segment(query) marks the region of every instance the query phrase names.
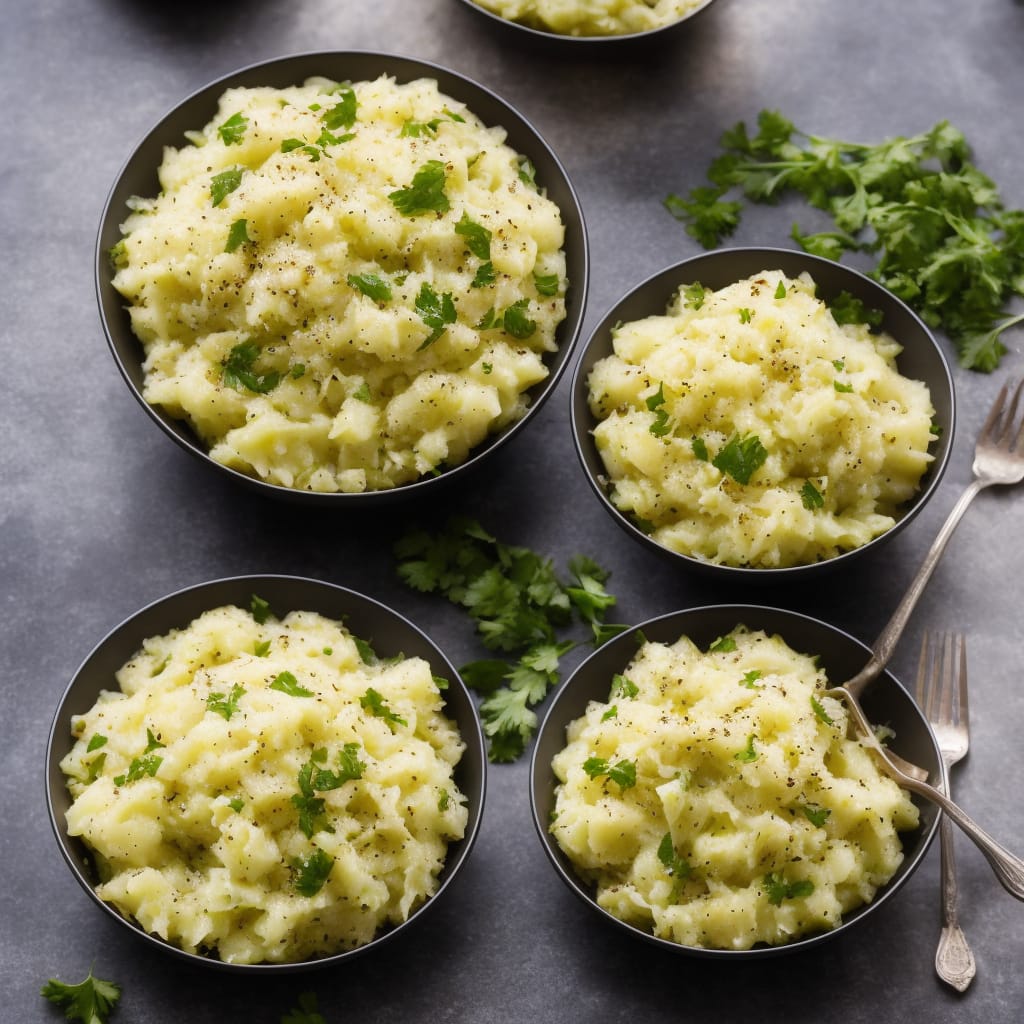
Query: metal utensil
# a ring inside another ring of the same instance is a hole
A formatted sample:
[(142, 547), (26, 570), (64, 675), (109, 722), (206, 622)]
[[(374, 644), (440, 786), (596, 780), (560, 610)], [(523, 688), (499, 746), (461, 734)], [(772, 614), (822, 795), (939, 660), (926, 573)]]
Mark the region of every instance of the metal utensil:
[(855, 694), (843, 685), (825, 691), (831, 695), (844, 699), (852, 721), (864, 745), (874, 753), (882, 769), (902, 787), (921, 796), (938, 805), (967, 835), (985, 856), (1000, 882), (1009, 893), (1019, 899), (1024, 901), (1024, 861), (1004, 848), (979, 826), (951, 799), (942, 791), (921, 778), (902, 769), (906, 762), (893, 756), (880, 743)]
[[(967, 755), (969, 747), (969, 711), (965, 638), (959, 633), (937, 634), (926, 633), (923, 640), (916, 684), (916, 700), (932, 726), (942, 757), (942, 790), (950, 794), (949, 769)], [(943, 924), (935, 957), (935, 969), (941, 979), (962, 993), (966, 990), (976, 974), (975, 959), (959, 923), (957, 910), (958, 896), (952, 828), (944, 815), (940, 821), (940, 862)]]
[(1024, 383), (1023, 379), (1014, 385), (1010, 380), (1003, 384), (978, 437), (973, 464), (974, 478), (957, 501), (935, 539), (905, 595), (874, 644), (871, 658), (858, 674), (843, 684), (843, 688), (858, 699), (865, 688), (887, 665), (911, 615), (955, 528), (973, 499), (982, 489), (995, 484), (1010, 485), (1024, 481), (1024, 416), (1020, 416)]

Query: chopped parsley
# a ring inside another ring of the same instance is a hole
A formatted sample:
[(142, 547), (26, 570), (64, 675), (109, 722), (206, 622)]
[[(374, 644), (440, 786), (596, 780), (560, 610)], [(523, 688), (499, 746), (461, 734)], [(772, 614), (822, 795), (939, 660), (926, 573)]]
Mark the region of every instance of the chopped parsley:
[(317, 849), (305, 860), (298, 859), (295, 863), (294, 887), (302, 896), (311, 897), (317, 894), (326, 882), (335, 860), (322, 850)]
[(734, 755), (734, 758), (741, 763), (750, 763), (756, 760), (759, 755), (755, 748), (755, 742), (756, 736), (753, 734), (749, 734), (745, 748)]
[(812, 694), (809, 701), (814, 714), (817, 719), (824, 724), (830, 726), (835, 724), (833, 719), (829, 716), (821, 702)]
[(839, 393), (853, 393), (854, 389), (852, 385), (836, 380), (833, 381), (834, 390)]
[(751, 322), (753, 314), (752, 310), (746, 307), (742, 307), (738, 312), (740, 323), (746, 324)]
[(339, 85), (333, 92), (340, 97), (336, 104), (323, 112), (321, 116), (321, 120), (327, 130), (332, 132), (353, 127), (357, 118), (358, 104), (356, 95), (352, 87), (347, 85)]
[(658, 391), (653, 395), (648, 397), (645, 401), (647, 409), (654, 412), (654, 419), (649, 428), (650, 433), (657, 437), (662, 437), (669, 433), (671, 429), (668, 412), (664, 407), (665, 399), (663, 382), (659, 382)]
[(519, 179), (525, 184), (536, 189), (536, 168), (530, 159), (525, 156), (521, 155), (517, 158), (519, 167), (518, 174)]
[(852, 324), (865, 324), (875, 328), (881, 326), (884, 316), (881, 310), (867, 307), (864, 302), (844, 289), (828, 302), (828, 307), (837, 325)]
[(269, 685), (270, 689), (281, 692), (293, 697), (310, 697), (314, 696), (313, 692), (299, 684), (295, 676), (289, 671), (285, 670), (278, 674)]
[(806, 480), (803, 485), (800, 492), (802, 503), (805, 508), (811, 511), (824, 507), (824, 497), (812, 481)]
[(240, 112), (236, 112), (224, 121), (217, 129), (218, 134), (225, 145), (236, 145), (241, 143), (249, 125), (249, 119)]
[(819, 828), (824, 826), (831, 814), (831, 809), (813, 805), (804, 805), (800, 808), (805, 817), (814, 825)]
[(242, 218), (233, 222), (229, 229), (228, 237), (225, 244), (225, 251), (229, 253), (233, 252), (243, 245), (251, 241), (248, 234), (247, 225), (247, 219)]
[(756, 471), (767, 459), (768, 453), (756, 435), (749, 435), (743, 438), (735, 434), (712, 460), (712, 465), (742, 485), (747, 485)]
[(699, 461), (708, 462), (710, 458), (706, 443), (702, 438), (694, 436), (691, 440), (691, 447), (694, 455)]
[(432, 331), (420, 345), (419, 350), (424, 349), (439, 339), (444, 333), (448, 325), (456, 323), (458, 316), (451, 293), (437, 294), (428, 282), (423, 282), (414, 304), (417, 312), (423, 322)]
[(365, 272), (367, 273), (349, 274), (347, 278), (347, 283), (362, 294), (376, 302), (381, 303), (389, 301), (392, 297), (392, 291), (390, 283), (378, 273)]
[(236, 190), (240, 185), (244, 170), (235, 168), (227, 170), (214, 175), (211, 180), (210, 198), (212, 206), (217, 207), (222, 203), (226, 197)]
[(621, 674), (614, 674), (612, 680), (612, 687), (609, 699), (621, 698), (634, 699), (639, 695), (639, 687), (625, 676)]
[(777, 907), (785, 900), (806, 898), (814, 892), (814, 883), (809, 879), (802, 879), (792, 882), (788, 882), (779, 874), (771, 872), (764, 876), (763, 882), (769, 903)]
[(465, 239), (468, 250), (480, 260), (487, 261), (491, 259), (491, 244), (492, 234), (488, 229), (472, 220), (465, 211), (455, 227), (456, 233)]
[(365, 381), (351, 394), (354, 398), (365, 403), (372, 403), (372, 395), (368, 385)]
[(265, 624), (271, 614), (269, 603), (264, 599), (254, 594), (250, 597), (250, 612), (255, 622), (260, 625)]
[(709, 652), (715, 652), (726, 653), (735, 651), (737, 647), (735, 639), (730, 633), (726, 635), (718, 638), (709, 646)]
[(228, 721), (238, 709), (239, 701), (246, 691), (242, 685), (235, 683), (228, 695), (223, 692), (213, 692), (209, 694), (206, 701), (207, 709), (212, 712), (218, 714)]
[(528, 317), (529, 300), (524, 298), (517, 301), (507, 308), (502, 317), (503, 329), (513, 337), (520, 340), (526, 340), (536, 332), (536, 322)]
[(787, 294), (785, 283), (781, 280), (780, 280), (777, 286), (774, 296), (775, 298), (780, 300), (785, 298)]
[(155, 777), (163, 758), (153, 752), (166, 746), (147, 727), (147, 745), (142, 755), (135, 757), (131, 762), (127, 773), (115, 777), (113, 781), (117, 787), (148, 777)]
[(407, 216), (413, 216), (427, 212), (444, 213), (450, 208), (450, 203), (445, 193), (446, 171), (444, 163), (437, 160), (429, 160), (416, 172), (410, 185), (392, 192), (388, 196), (399, 212)]
[(623, 758), (615, 764), (610, 764), (606, 759), (594, 756), (587, 759), (583, 765), (584, 772), (593, 780), (604, 777), (617, 784), (621, 791), (634, 787), (636, 783), (636, 763)]
[(361, 707), (375, 717), (383, 719), (388, 725), (393, 733), (396, 725), (407, 726), (407, 721), (389, 708), (387, 703), (378, 691), (370, 687), (360, 699)]
[(699, 310), (703, 305), (705, 299), (706, 291), (702, 284), (698, 282), (693, 282), (685, 287), (683, 292), (684, 306), (695, 311)]
[(256, 373), (255, 365), (261, 353), (259, 346), (251, 340), (234, 346), (222, 364), (222, 379), (225, 385), (240, 391), (244, 389), (257, 394), (267, 394), (279, 385), (281, 377), (279, 372)]
[(41, 996), (62, 1009), (67, 1020), (77, 1020), (85, 1024), (105, 1024), (121, 996), (121, 987), (113, 982), (97, 978), (91, 971), (82, 982), (75, 984), (66, 983), (54, 978), (49, 979), (40, 989)]
[(534, 283), (538, 293), (539, 294), (546, 297), (553, 297), (558, 295), (560, 290), (560, 279), (557, 273), (546, 275), (539, 274), (534, 272)]
[(665, 868), (667, 873), (674, 879), (673, 889), (671, 899), (674, 901), (678, 900), (682, 887), (692, 874), (692, 867), (685, 859), (678, 856), (674, 846), (671, 833), (667, 832), (659, 843), (657, 853), (659, 860)]
[(738, 685), (751, 689), (759, 689), (763, 687), (757, 685), (757, 681), (761, 678), (762, 674), (761, 670), (754, 669), (745, 672)]

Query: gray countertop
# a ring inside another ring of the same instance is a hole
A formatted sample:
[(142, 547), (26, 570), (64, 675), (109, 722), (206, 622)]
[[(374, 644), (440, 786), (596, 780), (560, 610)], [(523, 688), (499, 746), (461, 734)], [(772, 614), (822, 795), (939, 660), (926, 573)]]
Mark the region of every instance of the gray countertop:
[[(111, 924), (80, 891), (58, 854), (43, 804), (43, 760), (48, 725), (64, 686), (96, 641), (133, 610), (175, 589), (218, 576), (267, 571), (316, 576), (363, 591), (396, 607), (433, 635), (457, 664), (477, 655), (468, 624), (446, 605), (408, 592), (396, 579), (389, 544), (418, 518), (416, 508), (339, 517), (264, 500), (214, 476), (157, 431), (123, 386), (100, 330), (92, 279), (92, 247), (106, 193), (135, 143), (167, 109), (204, 83), (254, 61), (306, 50), (386, 50), (438, 62), (481, 82), (521, 109), (559, 155), (578, 189), (589, 229), (592, 275), (584, 334), (625, 289), (699, 248), (660, 206), (664, 195), (699, 183), (722, 130), (771, 106), (812, 132), (868, 140), (917, 132), (944, 118), (966, 131), (979, 165), (1000, 184), (1008, 206), (1024, 206), (1024, 5), (1013, 0), (717, 1), (663, 48), (612, 59), (580, 50), (563, 57), (512, 42), (455, 0), (308, 0), (162, 4), (127, 0), (37, 0), (6, 4), (0, 47), (4, 142), (0, 159), (5, 399), (0, 410), (0, 597), (3, 602), (0, 939), (5, 1023), (61, 1019), (38, 993), (48, 976), (77, 980), (91, 968), (125, 987), (115, 1020), (143, 1023), (277, 1022), (305, 990), (316, 991), (326, 1021), (446, 1021), (559, 1022), (771, 1020), (857, 1022), (898, 1020), (1018, 1022), (1024, 1013), (1024, 906), (1004, 894), (976, 849), (959, 836), (963, 924), (978, 958), (978, 978), (964, 997), (943, 988), (931, 966), (939, 926), (937, 846), (895, 901), (838, 941), (799, 955), (756, 964), (691, 959), (628, 940), (581, 905), (550, 869), (530, 822), (526, 763), (492, 766), (481, 834), (469, 862), (442, 904), (381, 951), (331, 970), (245, 982), (163, 958)], [(1001, 380), (1022, 370), (1020, 330), (1002, 367), (989, 377), (956, 368), (959, 419), (951, 465), (930, 508), (878, 556), (839, 577), (809, 586), (739, 593), (678, 572), (621, 533), (587, 489), (569, 437), (567, 378), (530, 429), (504, 449), (494, 465), (447, 499), (510, 540), (564, 560), (583, 550), (611, 569), (619, 619), (635, 622), (684, 606), (732, 600), (784, 605), (830, 621), (872, 642), (969, 475), (973, 440)], [(954, 778), (962, 805), (1014, 850), (1024, 851), (1019, 653), (1024, 501), (1018, 492), (983, 493), (954, 537), (893, 662), (896, 676), (911, 681), (924, 628), (966, 630), (973, 683), (973, 750)], [(734, 243), (784, 245), (800, 207), (749, 210)]]

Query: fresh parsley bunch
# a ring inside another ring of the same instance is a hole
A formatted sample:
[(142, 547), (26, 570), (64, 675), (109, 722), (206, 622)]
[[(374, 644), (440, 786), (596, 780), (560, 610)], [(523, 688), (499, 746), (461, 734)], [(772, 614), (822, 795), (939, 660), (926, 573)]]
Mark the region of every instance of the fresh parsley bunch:
[(787, 192), (801, 194), (808, 203), (829, 213), (836, 230), (805, 234), (795, 224), (790, 236), (808, 252), (838, 261), (847, 252), (864, 252), (876, 257), (871, 276), (914, 308), (930, 326), (943, 329), (954, 343), (962, 366), (986, 372), (995, 369), (1006, 350), (999, 336), (1024, 319), (1024, 314), (1009, 316), (1005, 307), (1014, 296), (1024, 295), (1024, 210), (1005, 209), (995, 184), (971, 163), (969, 145), (961, 132), (944, 120), (919, 135), (892, 138), (878, 144), (863, 144), (803, 133), (777, 111), (761, 110), (753, 136), (741, 121), (721, 136), (722, 151), (708, 169), (708, 183), (692, 189), (686, 196), (668, 195), (664, 204), (704, 248), (712, 248), (733, 233), (739, 222), (743, 201), (772, 204)]
[(590, 559), (579, 555), (569, 562), (570, 583), (561, 582), (550, 560), (529, 549), (501, 542), (473, 519), (455, 518), (439, 531), (413, 530), (394, 545), (399, 577), (408, 585), (421, 592), (438, 593), (465, 610), (475, 622), (477, 636), (488, 650), (502, 653), (505, 657), (476, 660), (459, 669), (466, 684), (485, 696), (479, 708), (492, 762), (511, 762), (520, 756), (536, 728), (537, 714), (532, 710), (558, 681), (560, 659), (577, 644), (560, 636), (577, 618), (590, 627), (592, 643), (599, 644), (626, 627), (605, 623), (605, 616), (616, 600), (604, 587), (608, 574)]

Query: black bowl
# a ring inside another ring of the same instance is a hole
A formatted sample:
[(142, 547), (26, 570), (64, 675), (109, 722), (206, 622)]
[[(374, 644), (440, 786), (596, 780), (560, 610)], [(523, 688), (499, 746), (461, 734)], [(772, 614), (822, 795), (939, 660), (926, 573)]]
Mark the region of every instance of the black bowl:
[[(792, 583), (828, 573), (875, 550), (905, 529), (934, 495), (946, 468), (953, 444), (955, 424), (955, 393), (950, 369), (942, 350), (920, 318), (895, 295), (857, 270), (798, 250), (764, 247), (718, 249), (682, 261), (659, 272), (632, 289), (607, 312), (582, 347), (571, 381), (571, 420), (576, 450), (590, 486), (612, 518), (634, 539), (676, 563), (718, 579), (747, 585)], [(924, 382), (930, 390), (939, 435), (929, 449), (933, 457), (917, 493), (894, 526), (866, 544), (823, 561), (784, 568), (754, 568), (716, 564), (671, 550), (654, 540), (611, 502), (604, 464), (592, 434), (598, 422), (589, 409), (587, 380), (595, 364), (613, 352), (612, 332), (616, 325), (663, 314), (681, 284), (696, 282), (715, 290), (766, 270), (778, 270), (793, 278), (807, 271), (817, 285), (818, 295), (827, 302), (846, 291), (883, 316), (880, 327), (904, 347), (896, 362), (901, 375)]]
[(599, 52), (603, 54), (622, 49), (632, 52), (645, 45), (665, 41), (679, 30), (692, 18), (709, 7), (713, 0), (704, 0), (681, 17), (665, 25), (639, 32), (632, 32), (613, 35), (572, 35), (530, 26), (504, 17), (482, 6), (474, 0), (459, 0), (464, 4), (477, 12), (493, 24), (512, 31), (528, 44), (553, 49), (565, 46), (564, 52), (589, 52), (586, 47), (596, 45), (602, 48)]
[[(46, 791), (50, 819), (61, 853), (81, 887), (107, 915), (151, 945), (185, 960), (235, 972), (290, 972), (334, 964), (377, 948), (407, 929), (442, 898), (472, 850), (482, 817), (486, 786), (486, 755), (483, 734), (472, 698), (449, 660), (414, 624), (381, 603), (353, 591), (321, 581), (281, 575), (253, 575), (215, 580), (180, 590), (141, 609), (117, 626), (95, 647), (75, 673), (60, 702), (51, 726), (46, 753)], [(204, 611), (232, 603), (246, 609), (254, 592), (267, 601), (278, 618), (297, 610), (313, 611), (346, 624), (353, 634), (368, 640), (382, 659), (401, 655), (426, 659), (435, 674), (450, 681), (445, 693), (446, 713), (454, 720), (467, 747), (454, 775), (466, 799), (469, 813), (464, 838), (450, 845), (436, 893), (398, 926), (383, 932), (365, 945), (327, 957), (291, 963), (233, 964), (185, 951), (139, 927), (97, 896), (94, 887), (97, 881), (90, 852), (79, 838), (68, 835), (65, 815), (72, 801), (59, 763), (73, 745), (71, 719), (90, 710), (102, 690), (115, 688), (114, 673), (140, 650), (143, 640), (186, 626)]]
[[(95, 249), (95, 279), (100, 316), (113, 357), (129, 389), (155, 423), (177, 444), (216, 470), (264, 494), (338, 508), (421, 498), (478, 467), (490, 455), (522, 431), (554, 390), (569, 361), (583, 321), (589, 278), (589, 255), (585, 223), (576, 193), (561, 162), (526, 118), (496, 94), (460, 74), (434, 64), (402, 56), (363, 51), (343, 52), (326, 51), (297, 54), (244, 67), (206, 85), (173, 107), (137, 145), (118, 174), (104, 206)], [(391, 75), (400, 83), (425, 78), (434, 79), (443, 93), (462, 101), (487, 125), (504, 127), (510, 147), (533, 161), (537, 183), (559, 207), (565, 227), (565, 244), (569, 287), (565, 299), (567, 313), (557, 331), (558, 350), (546, 357), (548, 376), (528, 390), (529, 407), (522, 418), (482, 441), (464, 462), (445, 471), (395, 488), (355, 493), (317, 493), (271, 484), (215, 462), (189, 426), (143, 399), (143, 349), (132, 329), (124, 298), (113, 288), (109, 252), (121, 237), (120, 225), (129, 213), (128, 202), (133, 196), (156, 196), (160, 189), (157, 173), (166, 146), (181, 147), (186, 141), (185, 132), (201, 129), (215, 115), (220, 95), (229, 87), (288, 87), (318, 75), (343, 82), (374, 79), (383, 74)]]
[[(939, 817), (935, 806), (914, 795), (921, 822), (915, 831), (903, 834), (904, 859), (893, 878), (879, 890), (873, 901), (847, 914), (837, 928), (783, 945), (755, 947), (749, 950), (722, 950), (685, 946), (663, 939), (620, 920), (597, 904), (592, 889), (581, 880), (549, 831), (557, 781), (551, 766), (553, 757), (565, 747), (567, 726), (583, 714), (590, 700), (606, 701), (614, 675), (624, 670), (638, 648), (633, 630), (617, 635), (583, 662), (559, 689), (539, 729), (531, 764), (531, 802), (535, 828), (549, 860), (568, 888), (609, 923), (631, 935), (675, 952), (711, 958), (746, 959), (793, 953), (831, 940), (868, 918), (892, 899), (920, 864), (936, 833)], [(817, 654), (831, 682), (838, 684), (855, 674), (870, 658), (870, 649), (847, 633), (818, 620), (783, 609), (743, 605), (717, 605), (677, 611), (646, 622), (637, 627), (649, 641), (672, 643), (685, 634), (702, 649), (740, 625), (778, 635), (793, 649), (805, 654)], [(940, 754), (931, 730), (911, 696), (892, 675), (885, 671), (869, 688), (861, 700), (870, 722), (892, 726), (896, 734), (888, 746), (899, 755), (927, 770), (931, 779), (939, 778)]]

